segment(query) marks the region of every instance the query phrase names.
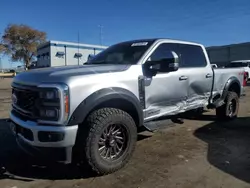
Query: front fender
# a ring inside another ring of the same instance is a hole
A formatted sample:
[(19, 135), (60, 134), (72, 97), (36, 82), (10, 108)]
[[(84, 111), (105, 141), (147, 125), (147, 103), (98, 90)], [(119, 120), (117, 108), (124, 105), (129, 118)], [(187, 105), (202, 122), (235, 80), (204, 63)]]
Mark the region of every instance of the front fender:
[(137, 114), (139, 118), (139, 125), (142, 125), (143, 121), (143, 112), (139, 101), (137, 97), (131, 92), (125, 89), (116, 87), (110, 87), (112, 88), (107, 88), (99, 90), (95, 92), (89, 96), (78, 105), (78, 106), (72, 114), (69, 120), (68, 125), (68, 126), (73, 125), (81, 124), (92, 110), (99, 105), (104, 102), (113, 99), (121, 99), (126, 101), (132, 104), (136, 110)]

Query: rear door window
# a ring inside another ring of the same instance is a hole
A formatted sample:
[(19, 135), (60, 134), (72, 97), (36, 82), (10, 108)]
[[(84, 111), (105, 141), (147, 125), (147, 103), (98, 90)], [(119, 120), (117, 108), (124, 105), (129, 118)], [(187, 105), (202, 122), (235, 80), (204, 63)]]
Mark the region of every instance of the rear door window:
[(201, 67), (205, 67), (207, 65), (207, 61), (206, 60), (205, 55), (202, 48), (200, 46), (187, 44), (179, 44), (180, 53), (181, 57), (180, 67), (187, 68)]

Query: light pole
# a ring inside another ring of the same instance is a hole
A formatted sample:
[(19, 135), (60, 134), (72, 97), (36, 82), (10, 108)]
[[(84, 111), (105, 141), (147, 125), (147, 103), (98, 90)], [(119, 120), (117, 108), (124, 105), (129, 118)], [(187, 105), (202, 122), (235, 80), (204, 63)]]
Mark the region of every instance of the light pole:
[(102, 45), (102, 36), (103, 32), (102, 34), (103, 30), (102, 31), (103, 27), (102, 25), (98, 25), (98, 26), (100, 29), (100, 34), (99, 32), (100, 36), (100, 45)]
[[(77, 38), (78, 41), (78, 56), (79, 56), (79, 42), (80, 38), (79, 31), (78, 29), (78, 37), (77, 35), (78, 39)], [(77, 56), (78, 62), (78, 67), (79, 65), (79, 58), (81, 57), (78, 57)]]

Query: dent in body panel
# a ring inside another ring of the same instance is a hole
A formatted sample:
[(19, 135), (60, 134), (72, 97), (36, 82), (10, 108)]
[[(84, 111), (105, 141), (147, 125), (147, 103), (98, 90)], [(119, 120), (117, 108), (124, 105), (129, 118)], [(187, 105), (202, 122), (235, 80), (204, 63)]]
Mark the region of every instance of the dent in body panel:
[[(223, 74), (215, 74), (214, 83), (214, 87), (213, 92), (215, 96), (217, 93), (221, 95), (222, 95), (223, 90), (225, 86), (226, 81), (225, 80), (223, 77), (224, 77)], [(222, 82), (223, 80), (224, 82), (224, 83)]]
[(212, 70), (210, 66), (205, 66), (207, 67), (195, 68), (187, 68), (185, 74), (187, 75), (188, 79), (188, 86), (189, 84), (188, 91), (188, 96), (187, 105), (188, 103), (187, 109), (197, 108), (207, 103), (210, 96), (211, 91), (212, 87), (213, 79), (213, 74)]
[(185, 105), (187, 97), (187, 86), (188, 88), (187, 80), (179, 81), (179, 78), (181, 71), (175, 71), (177, 72), (173, 72), (162, 74), (158, 74), (155, 76), (151, 78), (145, 78), (145, 92), (146, 110), (144, 110), (144, 114), (145, 118), (146, 121), (150, 119), (164, 115), (172, 115), (177, 113), (178, 112), (182, 111)]

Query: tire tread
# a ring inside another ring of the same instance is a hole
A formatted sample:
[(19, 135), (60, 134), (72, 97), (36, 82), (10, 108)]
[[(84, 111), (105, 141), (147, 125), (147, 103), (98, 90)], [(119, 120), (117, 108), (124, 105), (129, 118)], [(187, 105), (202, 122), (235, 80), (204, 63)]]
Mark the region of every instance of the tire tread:
[[(216, 115), (218, 119), (222, 120), (226, 120), (235, 119), (233, 118), (237, 117), (238, 111), (239, 100), (238, 96), (236, 92), (230, 91), (230, 93), (229, 91), (225, 101), (225, 104), (221, 106), (216, 109)], [(231, 117), (228, 116), (227, 112), (227, 108), (228, 102), (232, 100), (232, 99), (236, 99), (237, 105), (237, 107), (235, 116)]]
[(108, 118), (112, 118), (112, 116), (117, 116), (117, 115), (122, 117), (123, 121), (129, 121), (130, 125), (134, 132), (135, 130), (136, 132), (136, 126), (134, 121), (132, 117), (126, 112), (119, 109), (113, 108), (102, 108), (92, 112), (87, 118), (85, 122), (83, 133), (83, 139), (85, 140), (84, 143), (85, 159), (87, 163), (93, 171), (100, 175), (103, 175), (108, 174), (114, 172), (123, 167), (127, 164), (128, 161), (131, 157), (133, 153), (135, 148), (135, 144), (131, 145), (133, 147), (127, 155), (125, 159), (121, 163), (121, 164), (115, 167), (111, 167), (107, 169), (100, 168), (100, 166), (98, 166), (97, 162), (93, 156), (94, 152), (91, 148), (91, 147), (94, 143), (94, 139), (92, 139), (94, 135), (98, 132), (102, 130), (104, 124), (107, 123)]

